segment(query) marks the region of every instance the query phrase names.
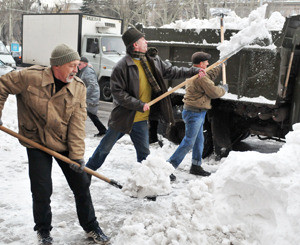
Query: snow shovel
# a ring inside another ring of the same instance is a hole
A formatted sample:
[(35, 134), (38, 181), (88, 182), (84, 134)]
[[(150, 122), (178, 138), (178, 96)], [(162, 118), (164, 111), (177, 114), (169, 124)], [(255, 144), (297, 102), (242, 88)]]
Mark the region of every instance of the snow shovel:
[[(15, 132), (5, 127), (0, 125), (0, 129), (8, 134), (9, 134), (30, 145), (35, 148), (39, 149), (63, 161), (69, 164), (74, 164), (78, 166), (80, 166), (77, 162), (73, 161), (67, 157), (64, 156), (58, 153), (39, 144)], [(117, 188), (121, 189), (124, 187), (118, 183), (114, 180), (108, 178), (89, 168), (85, 167), (84, 167), (83, 171), (100, 179), (108, 183)]]
[[(159, 96), (153, 100), (148, 103), (149, 106), (151, 106), (153, 105), (162, 99), (166, 97), (180, 88), (184, 86), (193, 79), (199, 75), (197, 74), (192, 77), (179, 84), (170, 90)], [(223, 58), (223, 59), (216, 62), (204, 70), (206, 71), (206, 72), (210, 70), (223, 63), (230, 58), (229, 54), (226, 58)], [(236, 53), (239, 51), (235, 51), (232, 55)]]
[[(219, 16), (220, 18), (220, 28), (221, 40), (221, 44), (224, 40), (224, 17), (226, 14), (227, 16), (230, 11), (231, 13), (231, 10), (222, 8), (214, 8), (210, 9), (212, 16)], [(226, 67), (224, 63), (222, 65), (222, 78), (223, 84), (226, 84)]]

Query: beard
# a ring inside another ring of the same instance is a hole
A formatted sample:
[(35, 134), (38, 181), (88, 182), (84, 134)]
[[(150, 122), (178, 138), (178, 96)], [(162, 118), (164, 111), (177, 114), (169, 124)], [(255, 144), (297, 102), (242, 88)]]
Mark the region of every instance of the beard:
[(74, 79), (74, 75), (75, 77), (76, 73), (70, 73), (68, 77), (66, 78), (66, 82), (69, 83), (71, 83)]

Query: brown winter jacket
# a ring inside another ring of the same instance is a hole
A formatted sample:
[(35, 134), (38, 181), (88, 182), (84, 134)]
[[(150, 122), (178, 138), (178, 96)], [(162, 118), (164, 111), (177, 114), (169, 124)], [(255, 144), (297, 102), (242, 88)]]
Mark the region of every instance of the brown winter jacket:
[[(111, 89), (113, 97), (114, 106), (109, 119), (108, 126), (123, 133), (130, 133), (133, 125), (134, 118), (136, 111), (143, 112), (143, 107), (145, 103), (139, 100), (139, 76), (138, 69), (131, 57), (128, 54), (118, 62), (114, 68), (111, 77)], [(173, 66), (169, 63), (162, 61), (159, 56), (152, 57), (146, 56), (152, 72), (157, 82), (162, 90), (160, 94), (152, 94), (152, 100), (168, 90), (168, 88), (163, 79), (174, 79), (191, 77), (199, 72), (199, 68), (192, 67), (190, 68)], [(167, 97), (152, 106), (150, 112), (150, 118), (153, 113), (159, 114), (166, 123), (173, 123), (174, 121), (170, 97)]]
[(216, 86), (212, 80), (216, 79), (219, 74), (221, 70), (220, 66), (217, 67), (207, 72), (206, 76), (199, 78), (197, 75), (191, 78), (190, 79), (186, 86), (186, 93), (185, 93), (183, 101), (186, 106), (190, 106), (195, 107), (201, 109), (211, 109), (211, 99), (214, 99), (222, 97), (225, 93), (225, 91), (222, 87)]
[[(33, 66), (19, 71), (15, 71), (0, 77), (0, 117), (1, 117), (4, 104), (9, 94), (15, 94), (17, 98), (18, 114), (18, 119), (19, 133), (24, 136), (38, 143), (55, 151), (60, 152), (69, 151), (69, 158), (74, 159), (83, 159), (85, 147), (84, 141), (85, 135), (86, 105), (86, 89), (84, 84), (79, 78), (75, 77), (73, 82), (68, 84), (55, 94), (54, 79), (52, 71), (50, 67)], [(22, 142), (20, 143), (29, 148), (30, 146)], [(2, 120), (5, 122), (5, 118)]]

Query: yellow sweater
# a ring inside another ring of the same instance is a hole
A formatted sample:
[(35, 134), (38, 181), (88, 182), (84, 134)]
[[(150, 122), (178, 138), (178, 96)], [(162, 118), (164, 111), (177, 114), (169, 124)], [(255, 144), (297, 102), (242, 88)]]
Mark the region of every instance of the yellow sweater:
[[(151, 101), (151, 90), (152, 90), (151, 86), (148, 81), (140, 60), (134, 59), (133, 60), (136, 65), (137, 65), (139, 73), (139, 99), (143, 102), (147, 103)], [(148, 120), (150, 111), (149, 109), (148, 111), (142, 112), (137, 111), (135, 115), (134, 122), (145, 121), (143, 120)], [(149, 67), (148, 61), (147, 63), (148, 67)]]

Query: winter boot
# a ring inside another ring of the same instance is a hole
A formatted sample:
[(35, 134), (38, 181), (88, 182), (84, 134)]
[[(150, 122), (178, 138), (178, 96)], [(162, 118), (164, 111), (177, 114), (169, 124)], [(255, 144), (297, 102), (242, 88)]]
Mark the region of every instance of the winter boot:
[(204, 170), (201, 166), (195, 165), (192, 164), (190, 171), (190, 175), (191, 174), (202, 176), (208, 176), (212, 173), (210, 173)]
[(89, 231), (91, 232), (87, 232), (87, 237), (92, 238), (93, 238), (93, 239), (95, 243), (104, 245), (109, 244), (110, 238), (106, 236), (103, 232), (100, 227), (99, 227), (95, 228), (96, 229)]
[(170, 181), (173, 182), (176, 180), (176, 176), (173, 174), (172, 174), (168, 177), (170, 177)]
[(50, 235), (50, 231), (48, 230), (39, 230), (41, 231), (37, 231), (38, 240), (40, 245), (52, 245), (53, 239)]

